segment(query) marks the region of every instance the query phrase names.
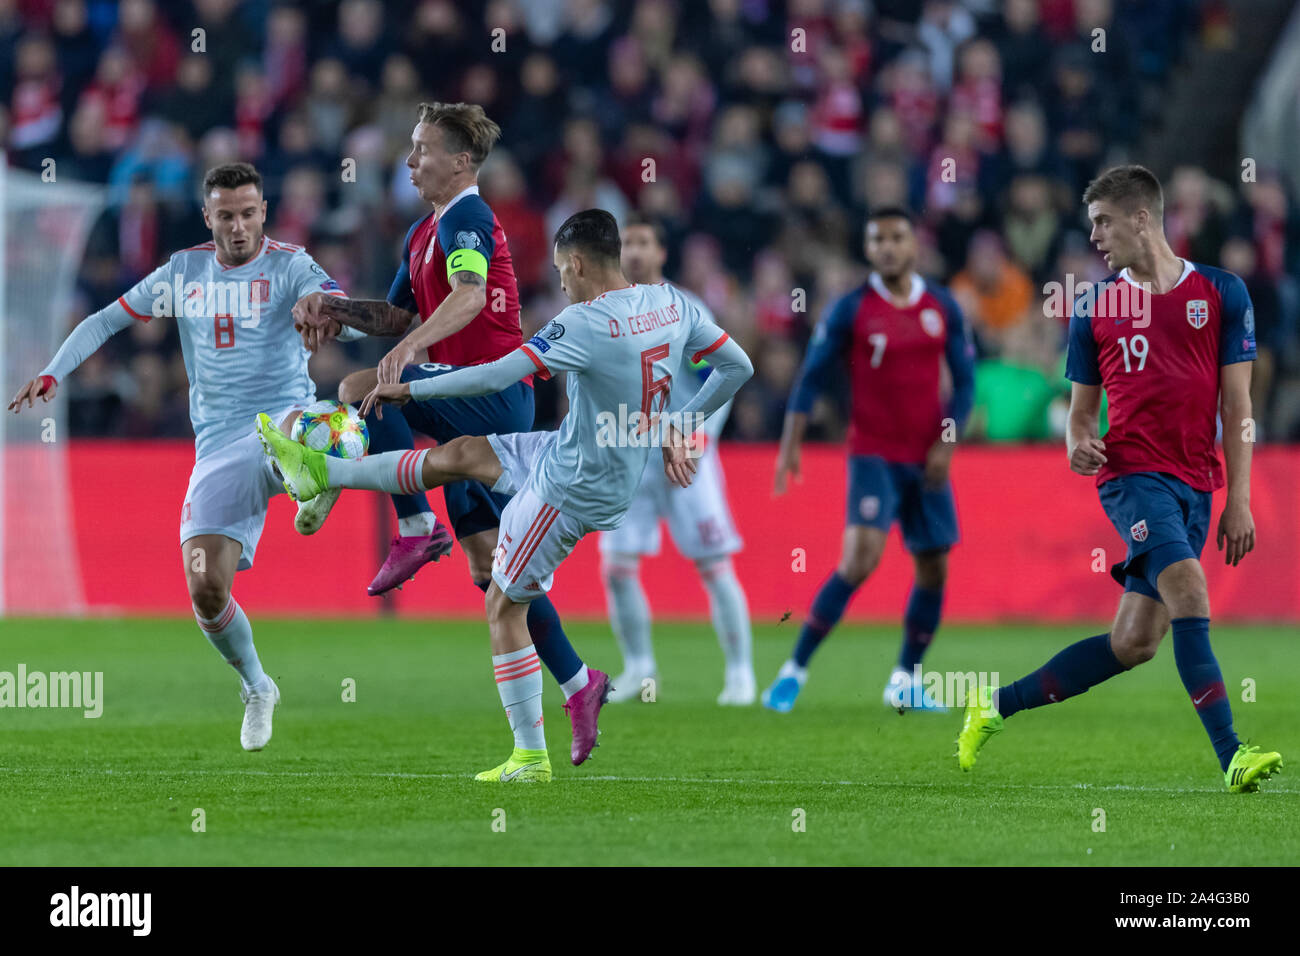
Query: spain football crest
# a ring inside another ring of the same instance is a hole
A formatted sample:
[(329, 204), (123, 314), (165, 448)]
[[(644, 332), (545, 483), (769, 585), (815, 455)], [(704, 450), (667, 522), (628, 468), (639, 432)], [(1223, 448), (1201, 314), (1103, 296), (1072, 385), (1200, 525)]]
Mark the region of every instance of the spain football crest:
[(1207, 300), (1189, 300), (1187, 303), (1187, 319), (1190, 325), (1195, 329), (1199, 329), (1205, 326), (1208, 321), (1208, 304)]
[(1144, 518), (1131, 526), (1130, 531), (1132, 538), (1137, 542), (1142, 542), (1146, 540), (1148, 536), (1148, 527)]

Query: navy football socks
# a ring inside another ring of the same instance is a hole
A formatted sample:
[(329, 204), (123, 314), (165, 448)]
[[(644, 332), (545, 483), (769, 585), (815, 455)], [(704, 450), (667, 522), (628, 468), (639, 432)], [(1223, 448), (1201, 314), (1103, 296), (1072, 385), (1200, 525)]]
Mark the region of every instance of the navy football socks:
[(1220, 668), (1211, 648), (1209, 636), (1209, 618), (1187, 617), (1172, 620), (1173, 639), (1175, 660), (1180, 677), (1211, 741), (1222, 768), (1226, 770), (1239, 746), (1239, 740), (1234, 731), (1231, 710)]
[(1060, 652), (1039, 669), (1009, 685), (999, 688), (995, 696), (995, 707), (1004, 719), (1019, 711), (1058, 702), (1077, 695), (1125, 670), (1110, 648), (1110, 634), (1104, 634), (1088, 638), (1071, 645)]
[(910, 593), (904, 616), (904, 635), (897, 666), (910, 672), (918, 665), (929, 646), (940, 620), (943, 598), (943, 589), (932, 590), (913, 585)]
[(857, 588), (834, 571), (822, 585), (814, 599), (808, 618), (801, 628), (793, 655), (794, 662), (800, 667), (806, 667), (816, 649), (841, 618), (849, 600)]

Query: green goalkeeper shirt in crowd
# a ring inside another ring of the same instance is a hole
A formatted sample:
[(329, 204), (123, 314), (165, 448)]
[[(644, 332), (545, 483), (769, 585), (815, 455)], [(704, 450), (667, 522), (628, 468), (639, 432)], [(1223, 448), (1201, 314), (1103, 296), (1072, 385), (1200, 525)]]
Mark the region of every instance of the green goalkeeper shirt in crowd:
[[(992, 442), (1047, 441), (1056, 438), (1051, 427), (1049, 410), (1054, 400), (1062, 395), (1068, 401), (1070, 384), (1064, 377), (1064, 356), (1054, 376), (1047, 374), (1036, 366), (1002, 358), (986, 359), (977, 364), (973, 419), (983, 425), (983, 439)], [(1100, 432), (1104, 435), (1107, 429), (1107, 404), (1103, 393), (1100, 417)]]

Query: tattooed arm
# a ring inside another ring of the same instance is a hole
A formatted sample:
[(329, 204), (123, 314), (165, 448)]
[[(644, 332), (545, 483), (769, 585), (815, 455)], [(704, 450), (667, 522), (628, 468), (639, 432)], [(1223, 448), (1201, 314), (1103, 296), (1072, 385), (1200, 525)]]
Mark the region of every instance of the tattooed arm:
[(383, 336), (401, 336), (408, 330), (416, 314), (393, 305), (383, 300), (363, 300), (335, 297), (325, 297), (320, 310), (321, 314), (368, 335)]
[[(302, 297), (292, 309), (295, 326), (302, 334), (308, 348), (313, 350), (321, 344), (337, 337), (354, 338), (358, 335), (399, 336), (407, 331), (416, 314), (381, 300), (358, 300), (315, 292)], [(356, 335), (348, 335), (342, 331), (346, 328), (355, 331)]]

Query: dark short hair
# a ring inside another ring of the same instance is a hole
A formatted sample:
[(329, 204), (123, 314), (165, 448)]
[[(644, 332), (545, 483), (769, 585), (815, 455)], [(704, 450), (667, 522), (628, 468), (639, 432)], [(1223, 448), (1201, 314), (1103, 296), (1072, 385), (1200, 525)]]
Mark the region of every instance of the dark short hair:
[(618, 262), (621, 252), (621, 241), (617, 222), (612, 214), (602, 209), (592, 209), (581, 211), (570, 216), (558, 229), (555, 236), (555, 247), (561, 250), (575, 249), (607, 262)]
[(1145, 207), (1159, 220), (1163, 215), (1163, 194), (1159, 180), (1149, 169), (1136, 164), (1111, 167), (1099, 175), (1086, 187), (1082, 197), (1085, 205), (1098, 201), (1113, 202), (1121, 207), (1130, 214), (1138, 208)]
[(241, 186), (250, 184), (255, 186), (260, 194), (262, 190), (262, 177), (255, 167), (246, 162), (235, 162), (216, 166), (208, 170), (203, 179), (203, 198), (206, 199), (213, 189), (235, 189)]
[(456, 103), (426, 102), (418, 104), (418, 121), (442, 129), (444, 147), (448, 153), (469, 152), (472, 165), (476, 168), (482, 164), (500, 137), (501, 131), (499, 125), (488, 117), (482, 107), (476, 104)]
[(659, 247), (666, 250), (668, 245), (667, 230), (662, 221), (639, 212), (634, 211), (625, 216), (624, 229), (632, 227), (645, 227), (651, 230)]
[(901, 218), (907, 221), (909, 226), (914, 225), (913, 215), (908, 210), (900, 206), (883, 206), (871, 210), (866, 219), (866, 225), (879, 220), (889, 218)]

